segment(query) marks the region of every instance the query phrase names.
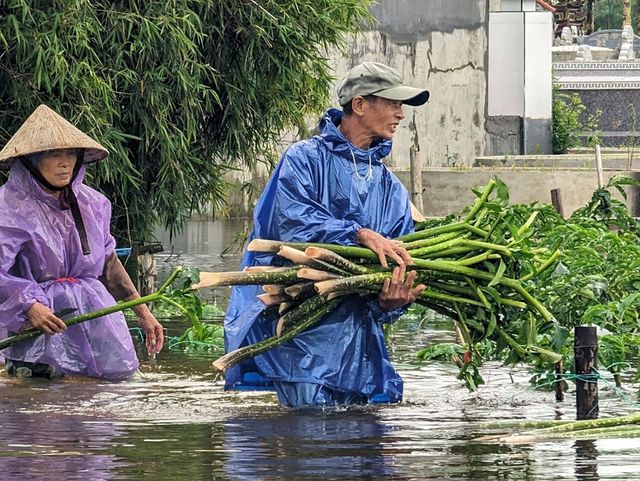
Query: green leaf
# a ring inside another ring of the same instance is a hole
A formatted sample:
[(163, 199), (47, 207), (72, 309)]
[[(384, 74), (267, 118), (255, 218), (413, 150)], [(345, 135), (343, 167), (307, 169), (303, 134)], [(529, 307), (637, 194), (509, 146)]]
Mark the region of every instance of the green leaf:
[(546, 349), (541, 348), (537, 346), (530, 346), (529, 349), (533, 355), (537, 356), (543, 363), (548, 364), (555, 364), (559, 362), (563, 359), (563, 356), (559, 354)]
[(503, 181), (496, 177), (494, 179), (496, 183), (496, 193), (501, 205), (504, 206), (508, 205), (509, 201), (509, 193), (508, 186)]
[(492, 280), (491, 280), (487, 286), (490, 287), (499, 284), (506, 270), (506, 265), (502, 259), (501, 259), (496, 273)]
[(485, 333), (486, 337), (490, 337), (493, 333), (497, 325), (497, 319), (494, 313), (492, 312), (490, 316), (488, 325)]

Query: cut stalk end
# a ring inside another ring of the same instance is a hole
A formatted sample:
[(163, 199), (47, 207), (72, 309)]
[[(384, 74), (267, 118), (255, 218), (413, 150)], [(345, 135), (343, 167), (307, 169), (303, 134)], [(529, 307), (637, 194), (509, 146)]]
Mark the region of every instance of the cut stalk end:
[(315, 269), (303, 268), (298, 271), (298, 277), (304, 279), (316, 281), (323, 281), (336, 279), (340, 279), (341, 276), (323, 271)]
[(282, 245), (282, 243), (278, 241), (267, 240), (261, 239), (254, 239), (247, 245), (247, 250), (251, 252), (272, 252), (277, 253)]
[(219, 372), (224, 373), (228, 367), (228, 364), (225, 359), (226, 356), (224, 356), (212, 362), (212, 368), (218, 371)]

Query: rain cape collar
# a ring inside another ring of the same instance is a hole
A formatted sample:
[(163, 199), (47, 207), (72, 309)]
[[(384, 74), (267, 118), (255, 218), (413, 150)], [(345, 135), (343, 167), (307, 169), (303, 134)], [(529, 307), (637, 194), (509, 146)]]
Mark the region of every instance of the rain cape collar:
[[(36, 199), (59, 209), (60, 207), (60, 202), (58, 198), (52, 195), (44, 189), (42, 185), (34, 178), (21, 162), (15, 162), (11, 165), (9, 179), (6, 185), (16, 192), (26, 192)], [(82, 165), (79, 170), (71, 185), (73, 191), (77, 195), (85, 177), (86, 170), (86, 166)]]
[[(11, 169), (9, 180), (7, 184), (10, 188), (18, 192), (23, 191), (29, 193), (37, 200), (45, 203), (55, 208), (63, 210), (70, 209), (79, 236), (83, 254), (88, 255), (91, 251), (85, 226), (77, 199), (77, 195), (85, 175), (86, 170), (84, 164), (80, 165), (70, 185), (70, 192), (61, 192), (61, 197), (57, 197), (46, 191), (44, 187), (34, 176), (22, 162), (14, 162)], [(66, 198), (61, 198), (64, 194)]]
[(369, 149), (361, 149), (351, 144), (338, 128), (341, 122), (344, 113), (340, 110), (331, 108), (327, 111), (319, 123), (320, 137), (328, 146), (330, 151), (350, 161), (352, 153), (354, 154), (356, 161), (368, 163), (370, 157), (373, 164), (381, 164), (383, 159), (390, 154), (392, 146), (392, 141), (383, 139), (374, 142)]

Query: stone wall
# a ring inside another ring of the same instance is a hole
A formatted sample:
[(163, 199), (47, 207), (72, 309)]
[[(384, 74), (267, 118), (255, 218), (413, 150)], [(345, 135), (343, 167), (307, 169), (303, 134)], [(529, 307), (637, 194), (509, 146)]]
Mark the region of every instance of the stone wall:
[[(613, 60), (604, 61), (554, 62), (555, 84), (564, 94), (578, 94), (586, 108), (582, 113), (581, 122), (586, 123), (589, 117), (600, 111), (598, 129), (602, 140), (601, 144), (608, 147), (629, 146), (637, 149), (640, 145), (640, 63), (636, 60), (627, 61)], [(593, 132), (584, 132), (582, 136), (584, 144)]]

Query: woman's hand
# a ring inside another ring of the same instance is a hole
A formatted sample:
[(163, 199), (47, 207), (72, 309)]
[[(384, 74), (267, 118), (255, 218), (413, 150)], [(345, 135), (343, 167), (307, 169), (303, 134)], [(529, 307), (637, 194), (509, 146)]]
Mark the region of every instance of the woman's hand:
[(414, 288), (413, 285), (417, 276), (417, 271), (411, 271), (405, 276), (406, 269), (404, 264), (394, 268), (391, 278), (385, 279), (382, 290), (379, 294), (378, 299), (379, 304), (382, 309), (389, 311), (400, 308), (413, 302), (426, 287), (423, 283)]
[(402, 246), (402, 242), (388, 239), (372, 230), (364, 228), (357, 232), (356, 238), (359, 243), (375, 252), (379, 257), (380, 263), (384, 268), (388, 267), (386, 258), (387, 256), (394, 260), (398, 266), (404, 266), (412, 264), (412, 260), (406, 249)]
[[(149, 309), (146, 304), (140, 304), (132, 308), (138, 319), (138, 323), (145, 333), (146, 342), (145, 343), (148, 354), (156, 354), (161, 351), (164, 344), (164, 333), (163, 328)], [(122, 300), (126, 301), (124, 302), (136, 299), (140, 297), (137, 292)]]
[(139, 324), (145, 333), (146, 341), (146, 348), (149, 354), (155, 354), (161, 351), (164, 344), (164, 334), (163, 327), (157, 320), (153, 314), (146, 308), (146, 312), (139, 316)]
[(38, 302), (36, 302), (25, 312), (31, 326), (42, 331), (47, 334), (52, 335), (63, 331), (67, 329), (66, 324), (60, 319), (46, 306)]

